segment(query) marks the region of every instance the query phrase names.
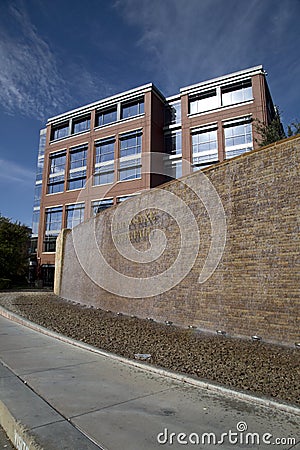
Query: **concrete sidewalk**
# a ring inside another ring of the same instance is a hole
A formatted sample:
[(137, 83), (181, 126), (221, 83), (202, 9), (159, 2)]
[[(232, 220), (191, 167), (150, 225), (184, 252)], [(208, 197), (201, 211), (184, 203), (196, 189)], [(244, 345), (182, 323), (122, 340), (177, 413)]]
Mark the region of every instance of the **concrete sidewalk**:
[(272, 444), (279, 449), (299, 449), (300, 411), (292, 408), (285, 411), (278, 408), (256, 404), (252, 401), (239, 400), (233, 391), (231, 396), (215, 392), (137, 367), (128, 362), (91, 351), (87, 348), (80, 348), (33, 330), (0, 316), (0, 356), (2, 363), (0, 367), (0, 423), (19, 449), (71, 450), (89, 450), (100, 448), (112, 450), (148, 450), (165, 447), (177, 449), (182, 448), (193, 448), (206, 449), (219, 447), (225, 449), (269, 449)]

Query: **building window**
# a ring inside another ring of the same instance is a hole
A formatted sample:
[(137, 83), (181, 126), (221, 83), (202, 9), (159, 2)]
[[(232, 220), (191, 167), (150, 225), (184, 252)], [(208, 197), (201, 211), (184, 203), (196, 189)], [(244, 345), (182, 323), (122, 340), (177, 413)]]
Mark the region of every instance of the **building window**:
[(58, 125), (52, 125), (51, 132), (51, 140), (54, 140), (63, 138), (69, 135), (69, 121), (67, 121), (63, 123)]
[(56, 243), (56, 239), (61, 230), (62, 224), (62, 206), (57, 207), (47, 208), (45, 212), (46, 218), (45, 222), (46, 224), (45, 229), (44, 252), (55, 252)]
[(119, 180), (122, 181), (129, 180), (141, 177), (141, 160), (142, 138), (142, 134), (141, 130), (133, 132), (124, 134), (120, 136), (120, 150), (119, 173)]
[(182, 153), (182, 135), (181, 130), (175, 132), (166, 134), (165, 137), (165, 153), (169, 154), (170, 155), (181, 155)]
[(65, 191), (64, 190), (65, 164), (66, 162), (66, 151), (50, 155), (50, 167), (48, 181), (48, 188), (47, 193), (50, 194), (56, 193)]
[[(33, 237), (33, 235), (30, 240), (30, 245), (29, 252), (31, 256), (32, 256), (37, 253), (38, 239), (38, 237), (37, 236)], [(28, 281), (34, 281), (35, 279), (36, 268), (36, 264), (35, 261), (30, 258), (29, 265), (29, 276), (30, 280)], [(34, 272), (33, 274), (30, 273), (32, 269), (33, 273)]]
[(114, 159), (115, 137), (110, 139), (106, 139), (96, 143), (95, 150), (95, 156), (94, 179), (94, 185), (99, 185), (113, 183), (114, 179)]
[(114, 160), (114, 156), (115, 138), (110, 138), (112, 139), (108, 139), (102, 140), (95, 145), (96, 152), (95, 153), (95, 165), (101, 164), (109, 161), (113, 161)]
[(218, 162), (218, 154), (217, 131), (217, 127), (211, 128), (206, 128), (193, 133), (192, 136), (192, 161), (194, 170), (198, 170), (214, 163)]
[(122, 181), (130, 180), (138, 178), (142, 177), (141, 176), (141, 158), (127, 158), (124, 160), (120, 160), (119, 169), (119, 180)]
[(92, 209), (92, 215), (94, 216), (104, 210), (112, 206), (113, 206), (113, 199), (111, 198), (104, 199), (92, 201), (91, 207)]
[(124, 119), (133, 117), (144, 113), (144, 99), (142, 98), (137, 100), (132, 101), (122, 104), (121, 109), (121, 119)]
[(40, 131), (40, 137), (39, 144), (38, 157), (44, 156), (45, 152), (46, 142), (46, 137), (47, 129), (45, 128), (41, 130)]
[(106, 165), (102, 167), (95, 168), (94, 181), (94, 185), (98, 185), (109, 184), (113, 183), (114, 179), (114, 165), (112, 164), (110, 165)]
[(87, 145), (77, 147), (70, 149), (70, 165), (68, 181), (68, 190), (80, 189), (84, 188), (86, 179), (86, 165), (87, 149)]
[(56, 250), (56, 242), (57, 236), (45, 236), (44, 243), (44, 252), (55, 252)]
[(46, 142), (46, 129), (42, 129), (40, 132), (39, 148), (38, 153), (38, 157), (36, 175), (36, 181), (41, 181), (43, 176), (44, 161), (44, 157)]
[(85, 145), (81, 146), (70, 149), (70, 170), (75, 170), (81, 168), (85, 168), (86, 166), (87, 146), (88, 145)]
[(41, 181), (43, 177), (44, 160), (44, 156), (39, 156), (38, 158), (36, 174), (36, 181)]
[(142, 133), (141, 130), (133, 132), (124, 134), (120, 136), (120, 158), (121, 158), (132, 155), (136, 155), (141, 153), (142, 139)]
[(239, 83), (228, 86), (226, 86), (221, 89), (222, 105), (225, 106), (232, 105), (238, 103), (244, 102), (252, 99), (252, 89), (251, 80)]
[(195, 96), (190, 97), (189, 104), (189, 112), (190, 114), (194, 114), (208, 111), (216, 108), (219, 106), (218, 102), (218, 98), (216, 90), (215, 89), (197, 95)]
[(48, 194), (52, 194), (59, 193), (64, 191), (64, 176), (65, 175), (53, 178), (49, 181), (48, 188)]
[(33, 206), (36, 207), (40, 206), (40, 203), (42, 191), (42, 184), (40, 183), (35, 185), (34, 198), (34, 202)]
[(117, 203), (121, 203), (127, 200), (132, 198), (136, 195), (138, 194), (132, 194), (130, 195), (117, 197)]
[(245, 118), (232, 122), (232, 121), (224, 124), (225, 146), (225, 155), (226, 159), (228, 159), (239, 155), (245, 152), (249, 151), (253, 149), (253, 142), (252, 133), (251, 118)]
[(71, 229), (78, 225), (84, 221), (84, 203), (80, 203), (80, 204), (67, 205), (66, 208), (66, 224), (67, 228)]
[(165, 174), (172, 179), (176, 179), (181, 177), (182, 175), (182, 158), (172, 159), (168, 158), (165, 162), (165, 166), (164, 164), (165, 170)]
[(53, 289), (54, 283), (55, 265), (47, 264), (43, 264), (42, 267), (42, 274), (43, 286), (45, 287), (49, 287)]
[(178, 124), (182, 123), (181, 122), (181, 102), (180, 100), (173, 103), (169, 103), (165, 108), (165, 125)]
[(33, 211), (32, 224), (32, 237), (34, 237), (38, 236), (39, 220), (40, 214), (40, 210), (35, 210)]
[(182, 177), (182, 134), (181, 130), (165, 134), (165, 153), (167, 154), (164, 165), (166, 173), (172, 179)]
[(82, 189), (85, 187), (86, 177), (86, 170), (81, 170), (77, 171), (74, 171), (69, 173), (68, 184), (68, 190), (71, 190)]
[(97, 113), (96, 111), (96, 126), (103, 126), (108, 124), (113, 123), (117, 121), (117, 106), (113, 106), (113, 107), (98, 111)]
[(74, 119), (73, 118), (72, 125), (72, 134), (78, 133), (86, 131), (90, 129), (90, 115), (82, 117)]
[(57, 207), (47, 208), (46, 209), (46, 234), (53, 234), (57, 236), (59, 233), (61, 229), (62, 221), (62, 206)]
[(172, 166), (174, 172), (175, 178), (180, 178), (182, 175), (182, 162), (181, 160), (179, 161), (174, 161), (173, 166), (173, 168)]

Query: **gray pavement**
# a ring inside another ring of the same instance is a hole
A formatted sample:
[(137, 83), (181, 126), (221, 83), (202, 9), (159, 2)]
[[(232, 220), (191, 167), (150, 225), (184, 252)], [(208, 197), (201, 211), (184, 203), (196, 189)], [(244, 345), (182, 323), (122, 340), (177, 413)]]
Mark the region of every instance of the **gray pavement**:
[(238, 399), (233, 393), (224, 395), (136, 367), (131, 364), (57, 340), (0, 316), (0, 422), (17, 447), (25, 450), (38, 449), (38, 444), (45, 450), (89, 450), (100, 448), (112, 450), (143, 450), (163, 448), (237, 449), (269, 449), (271, 444), (274, 448), (300, 450), (300, 417), (295, 410), (290, 412)]

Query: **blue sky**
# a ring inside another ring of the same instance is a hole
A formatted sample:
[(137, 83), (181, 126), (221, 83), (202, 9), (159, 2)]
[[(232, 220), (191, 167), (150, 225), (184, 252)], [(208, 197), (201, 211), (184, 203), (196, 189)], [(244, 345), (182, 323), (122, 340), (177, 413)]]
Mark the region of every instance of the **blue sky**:
[(285, 125), (300, 117), (299, 94), (300, 66), (299, 59), (300, 37), (299, 28), (300, 0), (101, 0), (0, 0), (0, 214), (31, 226), (33, 195), (39, 131), (49, 117), (88, 103), (152, 81), (167, 96), (176, 94), (181, 87), (256, 65), (262, 64), (268, 73), (268, 82), (275, 104), (279, 105)]

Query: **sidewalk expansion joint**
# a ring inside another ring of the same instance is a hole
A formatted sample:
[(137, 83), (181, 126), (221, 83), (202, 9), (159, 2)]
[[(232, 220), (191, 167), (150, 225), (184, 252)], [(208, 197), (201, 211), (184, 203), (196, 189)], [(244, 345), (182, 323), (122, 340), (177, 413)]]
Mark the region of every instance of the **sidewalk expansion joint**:
[(70, 368), (75, 367), (82, 365), (88, 364), (96, 362), (95, 360), (91, 360), (91, 361), (79, 363), (69, 364), (63, 366), (53, 367), (45, 369), (36, 370), (31, 372), (22, 373), (21, 372), (19, 376), (21, 377), (25, 377), (29, 375), (39, 374), (41, 373), (53, 371), (58, 370), (62, 370)]
[[(31, 430), (34, 431), (36, 430), (44, 427), (47, 426), (59, 423), (63, 423), (67, 420), (62, 417), (62, 419), (51, 422), (48, 422), (45, 424), (40, 425), (32, 427)], [(53, 406), (52, 409), (54, 409)], [(60, 415), (62, 414), (60, 413), (59, 413)]]
[(138, 396), (121, 402), (119, 402), (99, 408), (76, 415), (70, 417), (70, 420), (87, 415), (93, 413), (108, 409), (113, 408), (117, 406), (126, 404), (141, 399), (146, 398), (157, 395), (158, 394), (173, 390), (176, 386), (165, 389), (151, 393), (143, 395)]

